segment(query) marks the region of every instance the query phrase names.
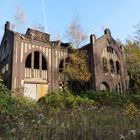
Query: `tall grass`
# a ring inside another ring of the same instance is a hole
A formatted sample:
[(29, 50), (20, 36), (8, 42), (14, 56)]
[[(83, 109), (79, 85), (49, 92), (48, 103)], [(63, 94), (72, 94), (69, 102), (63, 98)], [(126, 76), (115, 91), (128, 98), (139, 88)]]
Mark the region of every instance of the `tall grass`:
[[(13, 97), (6, 93), (9, 91), (0, 93), (0, 139), (5, 140), (73, 140), (118, 140), (122, 139), (133, 140), (140, 140), (140, 114), (139, 110), (132, 102), (128, 102), (124, 103), (124, 107), (118, 106), (112, 107), (110, 104), (110, 97), (109, 100), (109, 105), (107, 101), (106, 104), (100, 104), (104, 102), (101, 96), (97, 101), (89, 99), (86, 97), (75, 96), (70, 93), (65, 94), (63, 93), (54, 93), (50, 94), (42, 99), (39, 103), (36, 103), (27, 99), (19, 97)], [(106, 101), (106, 95), (104, 97)], [(96, 102), (99, 101), (99, 103)]]
[(134, 138), (138, 140), (140, 139), (140, 116), (136, 116), (135, 118), (131, 120), (123, 115), (123, 114), (120, 110), (114, 109), (110, 107), (106, 107), (98, 108), (94, 107), (84, 110), (79, 108), (74, 110), (75, 109), (71, 110), (55, 112), (50, 110), (46, 110), (48, 111), (43, 113), (40, 111), (33, 115), (30, 111), (31, 114), (27, 116), (26, 112), (25, 114), (25, 118), (20, 120), (21, 121), (5, 117), (4, 115), (2, 119), (0, 120), (4, 120), (1, 124), (0, 128), (4, 131), (1, 134), (1, 138), (4, 139), (23, 139), (32, 140), (30, 139), (37, 140), (72, 140), (70, 139), (79, 140), (119, 140), (121, 135), (125, 136), (123, 137), (128, 137), (128, 135), (131, 130), (135, 130), (136, 132), (136, 137), (134, 134)]

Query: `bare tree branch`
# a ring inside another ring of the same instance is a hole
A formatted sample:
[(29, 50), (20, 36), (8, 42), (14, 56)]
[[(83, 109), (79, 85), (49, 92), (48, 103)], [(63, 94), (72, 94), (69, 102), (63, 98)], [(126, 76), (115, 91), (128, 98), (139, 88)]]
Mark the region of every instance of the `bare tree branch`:
[(26, 15), (25, 17), (25, 12), (23, 11), (19, 5), (17, 5), (16, 8), (16, 14), (15, 15), (13, 24), (11, 24), (11, 29), (14, 29), (18, 31), (22, 31), (22, 30), (24, 26), (25, 22), (26, 17), (25, 19)]
[(78, 21), (78, 17), (76, 16), (72, 21), (69, 26), (68, 30), (66, 32), (66, 36), (71, 43), (73, 44), (74, 48), (79, 48), (83, 41), (85, 41), (87, 37), (87, 35), (83, 30), (80, 23)]

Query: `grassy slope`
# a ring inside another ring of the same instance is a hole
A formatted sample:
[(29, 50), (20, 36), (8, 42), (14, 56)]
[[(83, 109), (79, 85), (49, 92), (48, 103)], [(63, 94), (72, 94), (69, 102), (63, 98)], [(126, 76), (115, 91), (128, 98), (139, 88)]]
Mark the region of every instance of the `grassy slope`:
[(31, 140), (31, 139), (38, 140), (72, 140), (70, 139), (81, 140), (117, 140), (124, 136), (125, 138), (130, 139), (140, 139), (140, 115), (139, 110), (134, 104), (138, 105), (139, 101), (139, 95), (137, 98), (137, 102), (131, 103), (135, 100), (129, 97), (129, 100), (119, 96), (114, 95), (114, 96), (107, 93), (96, 93), (95, 92), (93, 96), (93, 91), (88, 91), (83, 94), (82, 92), (80, 96), (73, 95), (69, 92), (61, 93), (59, 92), (55, 93), (51, 93), (47, 96), (41, 99), (39, 103), (36, 103), (27, 99), (19, 97), (11, 97), (8, 90), (4, 86), (0, 85), (0, 135), (1, 139), (14, 139), (14, 140), (18, 139)]

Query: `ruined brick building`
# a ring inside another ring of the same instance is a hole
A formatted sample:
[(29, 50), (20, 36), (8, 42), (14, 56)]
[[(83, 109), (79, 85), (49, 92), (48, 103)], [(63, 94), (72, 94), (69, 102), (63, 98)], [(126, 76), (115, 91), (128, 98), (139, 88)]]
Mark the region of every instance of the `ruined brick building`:
[(59, 65), (61, 61), (67, 57), (67, 49), (69, 45), (68, 43), (62, 43), (59, 41), (50, 41), (50, 35), (42, 32), (30, 29), (27, 30), (26, 34), (22, 34), (15, 32), (10, 29), (10, 23), (6, 21), (5, 27), (5, 31), (2, 40), (0, 50), (0, 68), (2, 77), (6, 86), (14, 92), (19, 92), (33, 99), (38, 99), (44, 95), (49, 91), (53, 91), (57, 89), (59, 84), (60, 80), (63, 80), (63, 78), (59, 72)]
[(83, 47), (81, 48), (87, 50), (88, 54), (89, 63), (89, 67), (91, 75), (91, 78), (89, 84), (90, 84), (89, 87), (90, 89), (101, 90), (107, 90), (121, 94), (124, 93), (127, 89), (127, 73), (125, 63), (125, 58), (123, 47), (118, 45), (118, 43), (112, 38), (111, 33), (109, 29), (105, 29), (104, 31), (104, 35), (96, 39), (96, 37), (95, 35), (91, 35), (90, 38), (90, 43), (86, 45)]
[[(26, 34), (22, 34), (15, 32), (10, 29), (10, 23), (6, 21), (5, 29), (0, 48), (0, 69), (1, 75), (4, 81), (4, 84), (15, 93), (19, 93), (24, 95), (33, 99), (38, 99), (43, 96), (49, 91), (53, 91), (58, 89), (60, 81), (62, 81), (66, 78), (61, 73), (61, 66), (63, 61), (68, 57), (68, 53), (69, 43), (63, 43), (59, 41), (50, 41), (50, 35), (36, 30), (30, 29), (27, 30)], [(95, 35), (91, 35), (90, 39), (90, 43), (82, 47), (82, 49), (86, 49), (88, 53), (89, 64), (89, 68), (91, 75), (89, 83), (89, 89), (103, 90), (118, 91), (116, 92), (121, 93), (126, 90), (127, 86), (126, 77), (126, 73), (124, 59), (123, 48), (120, 46), (118, 46), (114, 39), (111, 36), (111, 32), (107, 28), (104, 35), (100, 38), (96, 39)]]

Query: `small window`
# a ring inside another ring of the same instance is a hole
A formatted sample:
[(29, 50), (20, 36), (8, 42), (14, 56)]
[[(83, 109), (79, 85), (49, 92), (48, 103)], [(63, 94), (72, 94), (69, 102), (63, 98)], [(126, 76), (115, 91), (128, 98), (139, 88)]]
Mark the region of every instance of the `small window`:
[(59, 67), (59, 71), (60, 73), (63, 72), (64, 66), (64, 60), (61, 60)]
[(34, 67), (35, 69), (39, 69), (39, 52), (35, 51), (34, 54)]
[(108, 62), (110, 63), (110, 69), (111, 73), (114, 73), (114, 63), (112, 59)]
[(104, 73), (108, 72), (108, 69), (107, 60), (104, 56), (102, 59), (102, 62), (103, 72), (106, 72)]
[(117, 74), (120, 74), (120, 65), (118, 61), (116, 61), (116, 70)]
[(107, 52), (112, 53), (114, 53), (114, 51), (112, 47), (111, 46), (107, 46)]
[(47, 70), (47, 65), (46, 60), (42, 54), (42, 70)]
[(27, 68), (31, 68), (31, 52), (27, 57), (26, 59), (25, 66)]

